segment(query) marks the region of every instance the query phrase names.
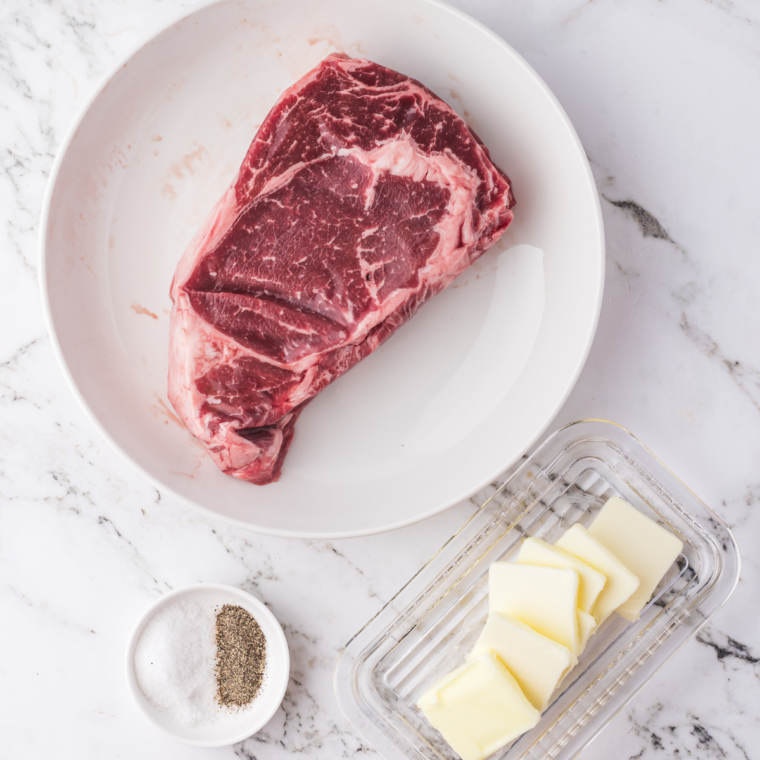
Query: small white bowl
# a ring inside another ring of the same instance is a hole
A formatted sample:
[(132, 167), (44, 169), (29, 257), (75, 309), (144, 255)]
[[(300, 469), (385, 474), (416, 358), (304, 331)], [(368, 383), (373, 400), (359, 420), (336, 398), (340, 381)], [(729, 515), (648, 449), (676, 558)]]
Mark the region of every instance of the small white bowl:
[[(231, 586), (201, 583), (175, 589), (154, 602), (140, 617), (130, 637), (127, 649), (126, 673), (129, 689), (139, 709), (149, 722), (165, 734), (185, 745), (201, 747), (223, 747), (242, 741), (258, 731), (271, 719), (282, 701), (288, 685), (290, 664), (288, 644), (280, 625), (274, 616), (262, 602), (246, 592)], [(134, 667), (134, 658), (136, 645), (146, 625), (156, 613), (178, 601), (190, 601), (215, 605), (234, 604), (243, 607), (255, 618), (266, 638), (266, 667), (261, 690), (250, 707), (238, 713), (221, 714), (214, 723), (193, 727), (185, 726), (154, 707), (145, 696), (137, 683)]]

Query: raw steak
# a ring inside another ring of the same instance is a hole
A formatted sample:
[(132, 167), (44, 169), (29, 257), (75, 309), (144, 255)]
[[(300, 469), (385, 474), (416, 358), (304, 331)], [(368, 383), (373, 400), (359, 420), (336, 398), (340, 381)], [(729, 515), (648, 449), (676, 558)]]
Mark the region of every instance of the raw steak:
[(190, 432), (203, 442), (223, 472), (262, 486), (277, 480), (299, 415), (314, 396), (382, 344), (430, 298), (449, 284), (499, 238), (513, 218), (510, 180), (491, 162), (487, 149), (450, 107), (417, 81), (370, 61), (332, 55), (283, 93), (261, 126), (232, 185), (213, 210), (181, 258), (173, 280), (168, 397)]

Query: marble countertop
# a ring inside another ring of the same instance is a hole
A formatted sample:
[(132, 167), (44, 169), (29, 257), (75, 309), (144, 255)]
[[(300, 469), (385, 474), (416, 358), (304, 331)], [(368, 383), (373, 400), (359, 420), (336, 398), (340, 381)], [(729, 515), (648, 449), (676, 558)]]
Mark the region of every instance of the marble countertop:
[[(151, 29), (191, 5), (180, 0), (105, 0), (99, 3), (6, 0), (0, 9), (0, 198), (0, 666), (0, 756), (11, 758), (240, 758), (274, 760), (298, 754), (323, 760), (376, 754), (343, 719), (332, 693), (332, 671), (340, 649), (472, 512), (474, 504), (465, 503), (423, 523), (391, 534), (332, 542), (279, 539), (247, 532), (198, 516), (145, 482), (99, 438), (65, 384), (45, 332), (37, 284), (36, 235), (45, 181), (67, 126), (100, 77)], [(586, 368), (552, 428), (582, 417), (605, 417), (628, 427), (733, 527), (743, 553), (742, 578), (732, 600), (617, 717), (584, 753), (583, 758), (760, 758), (760, 568), (753, 547), (760, 534), (760, 219), (756, 178), (760, 156), (760, 6), (747, 0), (595, 0), (504, 1), (456, 0), (456, 4), (502, 35), (538, 70), (567, 110), (587, 151), (601, 196), (607, 243), (607, 281), (600, 325)], [(216, 751), (175, 745), (145, 724), (128, 696), (123, 675), (123, 652), (132, 624), (149, 602), (169, 589), (201, 580), (245, 587), (269, 604), (284, 626), (292, 651), (292, 679), (283, 706), (262, 732), (240, 744)]]

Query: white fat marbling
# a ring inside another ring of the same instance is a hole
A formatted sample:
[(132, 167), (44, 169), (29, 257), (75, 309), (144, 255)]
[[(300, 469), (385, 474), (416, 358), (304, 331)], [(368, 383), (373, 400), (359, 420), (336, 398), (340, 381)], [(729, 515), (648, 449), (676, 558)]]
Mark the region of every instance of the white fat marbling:
[[(341, 717), (332, 693), (332, 670), (340, 648), (443, 542), (475, 507), (466, 503), (430, 521), (389, 535), (330, 543), (287, 540), (248, 533), (203, 519), (154, 490), (101, 441), (67, 390), (45, 334), (36, 282), (36, 234), (42, 194), (54, 154), (68, 124), (101, 76), (151, 29), (191, 5), (181, 0), (106, 0), (100, 3), (7, 0), (0, 10), (0, 247), (0, 675), (0, 756), (11, 758), (252, 758), (274, 760), (298, 753), (325, 760), (358, 755), (377, 756)], [(456, 0), (457, 4), (506, 38), (543, 76), (568, 112), (588, 153), (602, 197), (608, 252), (608, 275), (600, 327), (586, 368), (555, 425), (586, 416), (606, 417), (629, 427), (733, 526), (744, 554), (742, 579), (732, 602), (623, 711), (584, 754), (584, 758), (759, 758), (760, 570), (754, 543), (760, 540), (760, 275), (757, 175), (760, 155), (760, 9), (752, 0), (550, 0)], [(121, 660), (131, 625), (150, 600), (171, 588), (196, 581), (217, 581), (248, 588), (269, 604), (285, 627), (293, 655), (292, 682), (283, 707), (263, 732), (235, 747), (200, 751), (173, 744), (143, 723), (128, 697)]]

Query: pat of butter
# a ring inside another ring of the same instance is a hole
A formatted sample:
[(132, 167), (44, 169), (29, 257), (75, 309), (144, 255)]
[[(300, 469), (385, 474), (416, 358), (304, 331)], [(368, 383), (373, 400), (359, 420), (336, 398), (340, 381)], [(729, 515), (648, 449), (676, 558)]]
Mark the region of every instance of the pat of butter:
[(571, 569), (546, 567), (505, 562), (494, 562), (489, 569), (489, 610), (513, 616), (539, 633), (565, 646), (576, 656), (579, 652), (579, 638), (577, 612), (577, 602), (579, 581), (577, 572)]
[(453, 749), (465, 760), (482, 760), (536, 725), (541, 716), (524, 695), (516, 681), (493, 651), (488, 651), (474, 658), (450, 673), (419, 698), (417, 706)]
[(597, 622), (595, 616), (579, 609), (578, 612), (579, 638), (580, 640), (579, 651), (583, 652), (591, 635), (593, 634), (597, 627)]
[(512, 616), (492, 611), (472, 651), (468, 656), (468, 660), (490, 650), (496, 653), (514, 677), (524, 694), (534, 707), (540, 711), (544, 710), (559, 682), (574, 663), (575, 659), (569, 649), (554, 641), (538, 633)]
[(640, 584), (638, 577), (601, 543), (589, 533), (587, 529), (579, 524), (575, 524), (570, 528), (556, 541), (555, 545), (581, 560), (607, 577), (607, 583), (600, 594), (592, 611), (600, 626), (612, 612), (632, 596)]
[(604, 575), (572, 555), (540, 539), (531, 537), (524, 541), (516, 560), (518, 564), (538, 565), (561, 568), (567, 568), (577, 571), (579, 578), (578, 601), (578, 609), (590, 613), (607, 580)]
[(589, 533), (624, 563), (640, 580), (639, 588), (616, 611), (631, 622), (636, 620), (662, 578), (682, 551), (683, 545), (681, 540), (619, 497), (613, 497), (607, 502), (589, 527)]

